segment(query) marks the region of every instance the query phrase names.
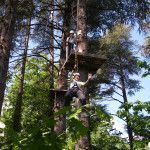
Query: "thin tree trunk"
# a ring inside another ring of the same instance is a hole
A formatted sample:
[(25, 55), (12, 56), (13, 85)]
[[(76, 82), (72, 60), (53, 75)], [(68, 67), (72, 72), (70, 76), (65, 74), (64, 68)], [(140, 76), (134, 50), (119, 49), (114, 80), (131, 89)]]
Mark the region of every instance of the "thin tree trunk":
[(0, 114), (1, 116), (2, 107), (4, 99), (4, 95), (6, 86), (7, 75), (9, 62), (10, 52), (11, 47), (12, 45), (12, 41), (14, 33), (15, 24), (16, 16), (16, 8), (18, 1), (19, 0), (7, 0), (6, 3), (6, 5), (4, 21), (3, 20), (0, 36)]
[(24, 44), (24, 48), (25, 46), (23, 57), (21, 69), (21, 73), (20, 82), (19, 88), (17, 96), (15, 108), (13, 118), (13, 129), (17, 132), (19, 132), (21, 128), (21, 117), (22, 105), (23, 101), (24, 85), (24, 81), (25, 69), (27, 57), (28, 47), (29, 40), (30, 34), (30, 29), (31, 19), (29, 19), (27, 25), (28, 23), (28, 27), (26, 32), (27, 34), (26, 38), (25, 36)]
[[(120, 60), (120, 78), (121, 86), (123, 97), (125, 108), (125, 112), (126, 110), (127, 114), (129, 114), (129, 110), (127, 105), (128, 103), (126, 91), (124, 78), (124, 74), (122, 66), (121, 57)], [(130, 150), (133, 150), (133, 133), (130, 123), (130, 119), (128, 115), (126, 117), (127, 129), (129, 140), (130, 146)]]
[(54, 33), (53, 23), (54, 21), (53, 22), (54, 16), (54, 5), (53, 7), (54, 3), (54, 0), (51, 0), (51, 4), (50, 9), (51, 13), (50, 11), (50, 19), (52, 26), (50, 29), (50, 64), (53, 64), (51, 65), (50, 66), (50, 71), (51, 75), (50, 73), (50, 79), (51, 83), (50, 88), (54, 88), (54, 39), (53, 41)]
[[(54, 0), (51, 0), (50, 9), (50, 20), (49, 20), (52, 25), (50, 29), (50, 47), (49, 51), (50, 57), (49, 70), (49, 74), (50, 78), (49, 83), (50, 85), (49, 86), (50, 90), (54, 88), (54, 38), (53, 40), (54, 34), (54, 30), (53, 26), (54, 20), (53, 21), (54, 17)], [(49, 91), (49, 100), (48, 113), (50, 118), (53, 119), (54, 119), (54, 109), (53, 111), (54, 105), (54, 100), (50, 97), (52, 97), (51, 93)], [(54, 126), (52, 126), (51, 129), (51, 131), (54, 131)]]

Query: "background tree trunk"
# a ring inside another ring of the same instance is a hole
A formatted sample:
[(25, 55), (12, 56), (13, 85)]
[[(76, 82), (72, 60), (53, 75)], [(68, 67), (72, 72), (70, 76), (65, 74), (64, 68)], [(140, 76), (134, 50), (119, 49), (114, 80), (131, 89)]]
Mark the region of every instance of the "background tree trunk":
[[(71, 16), (71, 4), (70, 0), (67, 0), (65, 1), (66, 5), (65, 3), (64, 16), (63, 28), (62, 39), (62, 48), (60, 54), (60, 58), (59, 67), (60, 73), (58, 79), (58, 88), (62, 90), (66, 90), (67, 88), (67, 81), (68, 75), (66, 70), (61, 68), (65, 62), (66, 58), (66, 45), (67, 33), (69, 33), (70, 24)], [(55, 133), (58, 135), (64, 132), (66, 128), (66, 126), (65, 115), (61, 115), (55, 118), (56, 122), (54, 129)], [(65, 100), (64, 95), (61, 96), (57, 95), (59, 96), (55, 98), (54, 105), (54, 111), (56, 112), (60, 110), (60, 109), (64, 107), (64, 102)]]
[(15, 108), (13, 118), (13, 129), (18, 132), (20, 131), (21, 127), (21, 117), (22, 105), (23, 99), (24, 85), (24, 81), (25, 69), (27, 57), (28, 46), (30, 34), (30, 29), (31, 19), (29, 19), (27, 25), (26, 35), (24, 39), (24, 43), (23, 44), (25, 49), (24, 50), (23, 58), (22, 63), (21, 69), (20, 82), (19, 88), (17, 96)]
[(19, 0), (7, 0), (6, 3), (5, 13), (4, 20), (2, 23), (2, 27), (0, 35), (0, 114), (1, 114), (4, 97), (4, 94), (6, 86), (7, 75), (9, 62), (10, 52), (12, 44), (12, 40), (13, 38), (15, 25), (16, 15), (16, 9), (18, 1)]

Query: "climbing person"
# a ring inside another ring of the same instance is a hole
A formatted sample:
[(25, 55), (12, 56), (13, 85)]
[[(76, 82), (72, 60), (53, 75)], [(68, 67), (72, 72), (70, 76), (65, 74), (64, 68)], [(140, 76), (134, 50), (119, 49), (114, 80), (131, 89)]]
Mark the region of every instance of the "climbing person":
[(90, 74), (89, 73), (88, 78), (86, 82), (81, 82), (80, 79), (80, 74), (78, 73), (74, 73), (73, 80), (70, 84), (70, 86), (65, 96), (65, 106), (69, 106), (71, 101), (72, 101), (73, 96), (74, 97), (77, 97), (80, 101), (82, 105), (85, 105), (86, 103), (86, 99), (85, 94), (83, 90), (83, 87), (87, 85), (88, 83), (92, 78), (92, 74)]
[(73, 52), (75, 51), (76, 40), (76, 36), (73, 30), (71, 30), (68, 37), (67, 36), (66, 45), (66, 62), (68, 60), (68, 56)]

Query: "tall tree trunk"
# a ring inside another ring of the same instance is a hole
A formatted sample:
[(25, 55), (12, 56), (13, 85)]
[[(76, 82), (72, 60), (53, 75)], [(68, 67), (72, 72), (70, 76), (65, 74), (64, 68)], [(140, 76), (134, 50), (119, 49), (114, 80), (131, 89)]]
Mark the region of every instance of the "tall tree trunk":
[(6, 6), (4, 20), (2, 24), (2, 26), (0, 36), (0, 114), (1, 116), (2, 107), (4, 99), (4, 95), (6, 86), (7, 75), (9, 62), (10, 52), (10, 50), (12, 45), (12, 41), (14, 33), (15, 24), (16, 16), (16, 9), (18, 1), (19, 0), (7, 0), (6, 2)]
[(24, 81), (25, 69), (27, 56), (28, 46), (30, 34), (30, 29), (31, 19), (29, 19), (27, 25), (26, 35), (24, 41), (24, 49), (25, 47), (24, 51), (22, 63), (21, 70), (20, 83), (18, 92), (16, 102), (15, 108), (13, 116), (13, 129), (17, 132), (19, 132), (21, 128), (21, 117), (22, 105), (23, 99), (24, 85)]
[[(70, 24), (71, 16), (71, 2), (70, 0), (66, 0), (65, 2), (64, 17), (63, 27), (62, 40), (62, 48), (60, 54), (60, 60), (59, 65), (60, 73), (58, 81), (58, 88), (62, 90), (67, 89), (67, 71), (64, 69), (62, 69), (63, 64), (65, 63), (66, 57), (66, 50), (65, 52), (66, 47), (66, 43), (67, 33), (69, 33)], [(56, 123), (54, 129), (55, 133), (58, 135), (59, 135), (65, 131), (66, 127), (65, 115), (61, 114), (63, 115), (61, 115), (56, 118), (55, 117)], [(59, 96), (55, 97), (54, 106), (54, 111), (56, 112), (60, 110), (60, 109), (64, 107), (64, 95), (57, 95)]]
[(82, 33), (80, 37), (79, 35), (79, 38), (77, 34), (77, 39), (78, 37), (80, 42), (78, 42), (78, 50), (81, 51), (79, 50), (81, 46), (82, 52), (83, 53), (87, 53), (87, 31), (86, 18), (87, 20), (86, 15), (86, 0), (77, 0), (77, 32), (81, 30), (81, 34)]
[[(126, 91), (125, 82), (124, 74), (122, 64), (121, 57), (120, 60), (120, 78), (121, 86), (123, 97), (125, 110), (127, 113), (128, 115), (129, 113), (128, 104), (127, 106), (128, 103)], [(126, 116), (127, 129), (129, 140), (130, 146), (130, 150), (133, 150), (133, 132), (131, 127), (129, 115)]]
[[(78, 42), (78, 47), (81, 47), (82, 51), (83, 54), (87, 53), (87, 40), (86, 17), (86, 0), (77, 0), (77, 28), (78, 32), (80, 30), (82, 31), (82, 35), (79, 44)], [(88, 132), (85, 136), (80, 138), (77, 142), (76, 147), (75, 149), (77, 150), (81, 149), (81, 150), (83, 149), (90, 150), (90, 132)], [(80, 112), (79, 117), (85, 127), (89, 130), (90, 124), (90, 120), (89, 118), (88, 111), (85, 107), (85, 109), (83, 109), (81, 113)], [(86, 69), (82, 69), (81, 67), (81, 70), (79, 65), (79, 70), (80, 70), (82, 75), (85, 75), (85, 77), (80, 77), (85, 79), (87, 76), (87, 71)], [(89, 103), (88, 93), (88, 89), (85, 89), (86, 97), (86, 103)], [(80, 101), (78, 102), (80, 103)], [(80, 105), (82, 104), (78, 104)]]

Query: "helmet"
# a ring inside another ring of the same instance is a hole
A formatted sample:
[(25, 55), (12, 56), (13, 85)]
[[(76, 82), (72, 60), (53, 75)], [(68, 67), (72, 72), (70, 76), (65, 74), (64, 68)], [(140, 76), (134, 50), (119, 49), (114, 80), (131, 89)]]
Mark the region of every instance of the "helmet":
[(75, 77), (76, 76), (80, 76), (80, 73), (74, 73), (73, 76)]
[(74, 31), (72, 30), (70, 30), (70, 34), (74, 34)]

